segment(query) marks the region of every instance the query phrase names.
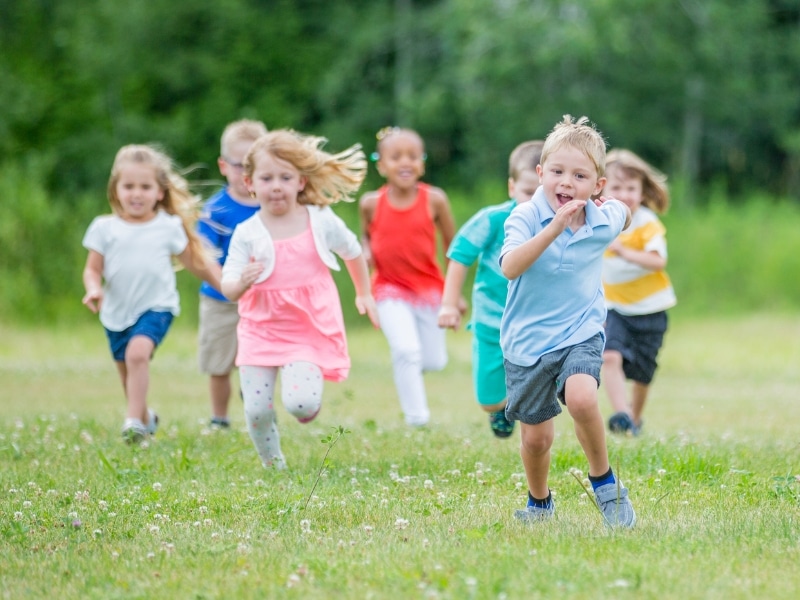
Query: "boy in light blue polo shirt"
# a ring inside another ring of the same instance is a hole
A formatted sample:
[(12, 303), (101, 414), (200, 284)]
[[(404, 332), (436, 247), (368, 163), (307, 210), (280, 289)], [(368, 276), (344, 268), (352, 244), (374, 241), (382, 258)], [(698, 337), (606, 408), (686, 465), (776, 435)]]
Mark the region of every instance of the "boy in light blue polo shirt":
[(604, 425), (597, 398), (604, 343), (603, 325), (606, 313), (601, 281), (602, 257), (606, 248), (630, 222), (630, 211), (623, 203), (613, 199), (590, 200), (605, 186), (605, 140), (584, 116), (575, 121), (567, 114), (546, 138), (537, 170), (542, 183), (530, 201), (515, 208), (505, 222), (505, 239), (500, 258), (502, 273), (510, 280), (506, 306), (501, 322), (501, 345), (505, 360), (507, 396), (506, 418), (521, 422), (521, 456), (529, 487), (527, 508), (515, 511), (515, 517), (524, 521), (548, 520), (554, 513), (554, 503), (547, 483), (551, 448), (555, 432), (553, 418), (562, 412), (559, 399), (573, 418), (576, 434), (589, 463), (589, 479), (606, 523), (613, 527), (633, 527), (636, 517), (625, 487), (617, 480), (609, 464)]
[(500, 346), (500, 321), (506, 301), (508, 282), (500, 270), (499, 258), (504, 239), (504, 224), (507, 217), (518, 204), (529, 201), (540, 183), (536, 168), (540, 161), (543, 140), (521, 142), (509, 155), (508, 199), (504, 203), (482, 208), (460, 228), (448, 249), (448, 263), (438, 323), (440, 327), (457, 330), (461, 323), (462, 312), (459, 305), (462, 290), (470, 267), (478, 262), (472, 290), (472, 307), (471, 320), (467, 327), (472, 333), (472, 373), (475, 398), (482, 409), (488, 413), (490, 427), (495, 436), (506, 439), (512, 435), (514, 425), (505, 418), (506, 395), (503, 356)]

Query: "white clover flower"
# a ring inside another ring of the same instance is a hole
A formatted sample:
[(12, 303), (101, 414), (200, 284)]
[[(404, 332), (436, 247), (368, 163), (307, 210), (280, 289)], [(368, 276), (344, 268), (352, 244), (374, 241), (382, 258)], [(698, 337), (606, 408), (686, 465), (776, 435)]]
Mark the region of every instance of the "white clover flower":
[(300, 525), (301, 531), (305, 533), (309, 533), (311, 530), (311, 525), (309, 520), (308, 519), (304, 519), (300, 521)]
[(146, 558), (151, 560), (155, 558), (155, 553), (151, 552), (149, 552), (148, 554), (147, 552)]
[(662, 468), (657, 471), (657, 474), (660, 476), (662, 476), (666, 474), (666, 470)]
[(22, 504), (23, 508), (29, 508), (33, 505), (32, 504), (31, 502), (26, 500)]
[(149, 532), (153, 534), (158, 533), (159, 533), (160, 529), (158, 525), (151, 525), (149, 528)]
[(119, 554), (117, 551), (112, 551), (111, 555), (112, 559), (116, 559), (119, 558), (120, 555)]
[(214, 523), (213, 522), (212, 520), (207, 518), (208, 519), (204, 519), (203, 524), (205, 526), (210, 526)]
[(108, 515), (111, 518), (113, 518), (117, 516), (117, 513), (115, 512), (109, 512)]
[(426, 479), (423, 484), (424, 488), (427, 489), (433, 489), (433, 487), (434, 485), (432, 480), (428, 479)]
[(14, 514), (14, 520), (18, 521), (23, 519), (23, 513), (19, 511), (16, 511)]
[(152, 485), (152, 489), (157, 492), (162, 490), (162, 484), (158, 482), (154, 482)]
[(103, 500), (99, 500), (98, 503), (98, 505), (101, 510), (105, 511), (108, 509), (108, 505), (107, 501)]
[(403, 518), (397, 518), (395, 522), (395, 525), (396, 529), (401, 530), (405, 529), (409, 524), (409, 521)]
[(368, 534), (371, 534), (373, 531), (373, 527), (369, 525), (364, 525), (363, 527), (364, 531)]
[(73, 511), (68, 513), (68, 517), (72, 519), (74, 519), (78, 518), (78, 516), (77, 512)]
[(301, 578), (297, 574), (293, 573), (288, 576), (286, 587), (287, 586), (289, 588), (293, 588), (301, 582)]
[(207, 506), (203, 505), (199, 507), (198, 510), (201, 514), (205, 514), (209, 511), (208, 510)]
[(94, 537), (98, 537), (102, 535), (102, 533), (103, 533), (101, 529), (95, 529), (92, 533)]
[(212, 532), (211, 537), (211, 539), (218, 539), (219, 537), (219, 533), (217, 532)]

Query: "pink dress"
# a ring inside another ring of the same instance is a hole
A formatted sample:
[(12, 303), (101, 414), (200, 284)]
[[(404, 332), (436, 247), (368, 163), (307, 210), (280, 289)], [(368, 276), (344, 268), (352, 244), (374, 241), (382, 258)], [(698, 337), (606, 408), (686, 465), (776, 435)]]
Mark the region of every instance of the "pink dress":
[(305, 361), (320, 366), (325, 380), (342, 381), (348, 376), (350, 365), (341, 304), (337, 288), (329, 269), (322, 261), (316, 249), (312, 232), (309, 226), (303, 233), (288, 239), (274, 240), (276, 261), (273, 273), (265, 281), (253, 285), (239, 300), (238, 348), (236, 365), (278, 367), (296, 361)]

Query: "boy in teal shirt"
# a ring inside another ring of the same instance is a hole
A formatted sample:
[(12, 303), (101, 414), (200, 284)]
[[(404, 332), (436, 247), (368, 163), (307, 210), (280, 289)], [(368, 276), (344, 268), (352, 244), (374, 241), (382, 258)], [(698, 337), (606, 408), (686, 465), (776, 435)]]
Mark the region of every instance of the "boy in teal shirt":
[(512, 151), (509, 160), (508, 190), (510, 199), (501, 204), (485, 207), (479, 211), (462, 226), (451, 243), (447, 254), (448, 260), (442, 303), (438, 319), (439, 327), (458, 329), (462, 320), (458, 304), (469, 268), (477, 261), (477, 268), (472, 291), (472, 315), (468, 327), (473, 333), (472, 349), (473, 385), (476, 399), (483, 410), (489, 413), (490, 428), (497, 437), (506, 438), (512, 434), (514, 425), (505, 418), (506, 394), (503, 355), (500, 346), (500, 321), (506, 302), (508, 282), (500, 270), (499, 258), (504, 239), (504, 222), (515, 206), (531, 199), (539, 184), (539, 177), (536, 170), (540, 160), (543, 141), (525, 141)]

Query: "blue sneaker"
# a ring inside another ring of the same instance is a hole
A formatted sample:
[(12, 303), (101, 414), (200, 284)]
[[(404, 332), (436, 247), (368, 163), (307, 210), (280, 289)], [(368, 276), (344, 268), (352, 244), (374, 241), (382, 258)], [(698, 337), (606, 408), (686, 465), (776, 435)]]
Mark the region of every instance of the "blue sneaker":
[(495, 436), (499, 438), (507, 438), (512, 435), (514, 428), (514, 422), (507, 421), (505, 414), (505, 410), (500, 410), (498, 411), (489, 413), (489, 421), (490, 427)]
[(157, 413), (151, 409), (148, 409), (148, 422), (146, 426), (147, 432), (148, 434), (153, 435), (156, 433), (159, 423), (159, 417)]
[(603, 485), (594, 490), (594, 492), (597, 504), (603, 514), (606, 525), (612, 527), (632, 528), (636, 522), (636, 516), (633, 508), (628, 496), (628, 489), (623, 485), (621, 481), (617, 480), (616, 482)]
[(534, 506), (528, 506), (524, 509), (515, 510), (514, 517), (518, 520), (525, 522), (538, 522), (550, 520), (553, 516), (555, 511), (555, 505), (554, 500), (552, 497), (551, 500), (550, 505), (546, 508)]
[(609, 430), (613, 433), (622, 434), (626, 434), (633, 431), (635, 427), (632, 419), (628, 413), (624, 412), (617, 412), (610, 417), (608, 423)]

